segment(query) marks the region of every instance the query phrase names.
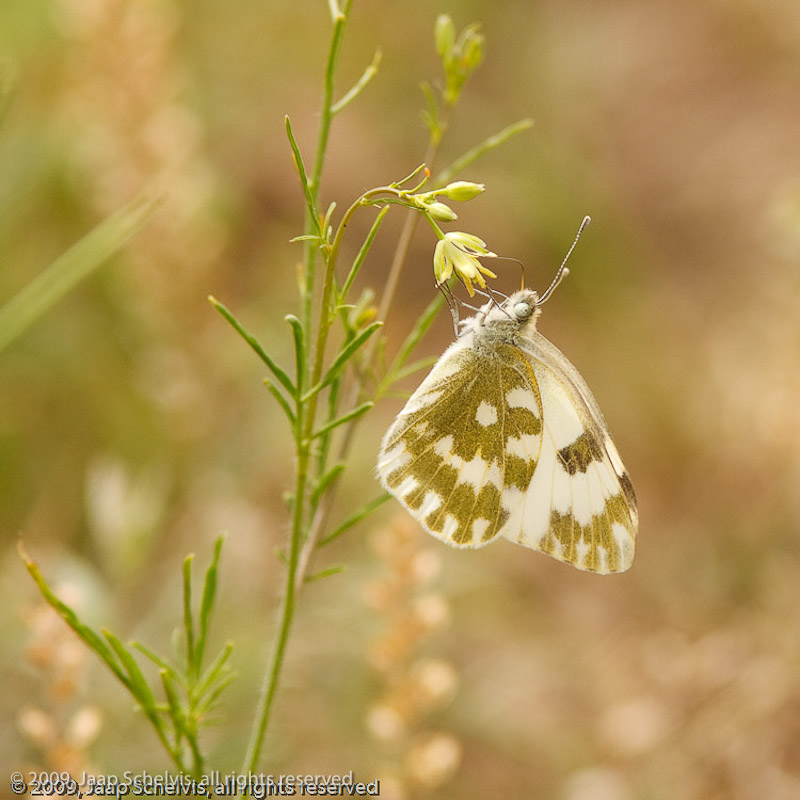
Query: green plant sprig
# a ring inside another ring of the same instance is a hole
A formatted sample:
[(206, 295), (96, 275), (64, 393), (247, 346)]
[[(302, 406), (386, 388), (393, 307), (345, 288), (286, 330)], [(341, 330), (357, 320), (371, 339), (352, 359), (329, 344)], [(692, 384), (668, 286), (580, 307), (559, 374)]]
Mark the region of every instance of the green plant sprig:
[[(135, 641), (126, 646), (117, 636), (105, 628), (100, 634), (81, 621), (76, 611), (57, 597), (49, 586), (35, 562), (26, 552), (21, 539), (18, 545), (19, 554), (45, 600), (89, 648), (96, 653), (109, 670), (124, 686), (142, 710), (175, 768), (198, 779), (203, 775), (205, 762), (200, 746), (199, 735), (210, 711), (220, 694), (235, 677), (227, 665), (234, 645), (227, 643), (211, 664), (203, 669), (209, 627), (216, 596), (218, 567), (224, 539), (220, 536), (216, 541), (211, 563), (206, 572), (199, 614), (192, 610), (192, 554), (185, 559), (183, 569), (183, 655), (178, 664), (173, 664), (143, 644)], [(165, 699), (162, 703), (156, 700), (157, 691), (148, 682), (130, 648), (136, 649), (158, 668), (158, 683)]]

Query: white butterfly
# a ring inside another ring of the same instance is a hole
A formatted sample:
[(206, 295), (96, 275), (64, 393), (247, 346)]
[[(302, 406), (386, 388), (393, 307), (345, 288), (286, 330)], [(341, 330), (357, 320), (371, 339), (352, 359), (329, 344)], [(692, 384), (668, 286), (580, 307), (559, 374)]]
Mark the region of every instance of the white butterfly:
[(517, 291), (499, 305), (492, 300), (462, 324), (458, 339), (447, 349), (401, 411), (383, 439), (377, 469), (382, 483), (429, 533), (458, 548), (478, 548), (501, 536), (590, 572), (609, 573), (626, 571), (633, 561), (638, 515), (634, 491), (599, 407), (584, 380), (565, 356), (534, 327), (541, 307), (564, 273), (563, 266), (542, 299), (532, 290)]

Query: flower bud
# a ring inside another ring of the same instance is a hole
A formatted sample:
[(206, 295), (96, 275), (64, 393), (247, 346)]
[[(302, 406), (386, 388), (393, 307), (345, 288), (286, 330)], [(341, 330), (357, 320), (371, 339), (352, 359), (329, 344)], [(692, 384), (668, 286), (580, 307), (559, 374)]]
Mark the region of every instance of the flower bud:
[(462, 50), (462, 58), (463, 70), (467, 76), (478, 67), (483, 59), (483, 49), (484, 37), (476, 31), (470, 31), (464, 42)]
[(446, 59), (452, 51), (455, 41), (455, 31), (453, 22), (450, 16), (442, 13), (437, 19), (435, 25), (435, 40), (436, 52), (442, 59)]
[(456, 181), (451, 183), (438, 192), (451, 200), (458, 201), (467, 201), (472, 199), (485, 191), (485, 185), (467, 181)]
[(447, 205), (441, 202), (434, 202), (428, 203), (424, 206), (433, 219), (442, 222), (450, 222), (457, 219), (457, 214)]

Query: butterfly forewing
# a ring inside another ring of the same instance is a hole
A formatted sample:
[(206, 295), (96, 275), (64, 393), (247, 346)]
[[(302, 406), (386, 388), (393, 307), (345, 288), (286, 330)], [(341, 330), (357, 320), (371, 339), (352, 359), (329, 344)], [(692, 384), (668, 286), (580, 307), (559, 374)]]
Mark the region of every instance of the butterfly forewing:
[(518, 348), (506, 345), (489, 352), (474, 348), (463, 338), (449, 348), (408, 402), (384, 438), (378, 469), (385, 485), (431, 533), (458, 547), (477, 547), (494, 539), (510, 515), (502, 500), (504, 491), (513, 486), (523, 492), (533, 476), (542, 440), (541, 403), (530, 364)]

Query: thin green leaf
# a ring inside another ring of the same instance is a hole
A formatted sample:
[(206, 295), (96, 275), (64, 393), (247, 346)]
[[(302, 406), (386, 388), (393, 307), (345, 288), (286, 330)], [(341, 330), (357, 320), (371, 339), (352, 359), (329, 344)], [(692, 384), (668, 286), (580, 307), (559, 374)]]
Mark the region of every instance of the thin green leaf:
[(315, 486), (311, 495), (311, 502), (314, 507), (321, 496), (328, 488), (341, 474), (347, 466), (342, 462), (336, 464), (320, 477)]
[(391, 383), (384, 383), (383, 386), (387, 387), (423, 369), (431, 367), (437, 361), (438, 357), (434, 356), (430, 356), (417, 360), (395, 372), (392, 376)]
[(382, 322), (374, 322), (346, 344), (340, 352), (320, 382), (320, 383), (310, 389), (302, 398), (304, 402), (323, 388), (335, 378), (347, 362), (364, 343), (382, 326)]
[(374, 402), (367, 401), (340, 417), (324, 425), (312, 434), (312, 439), (318, 438), (324, 436), (337, 427), (359, 417), (374, 406)]
[(297, 392), (298, 396), (302, 394), (304, 384), (306, 367), (306, 351), (305, 336), (302, 324), (298, 318), (293, 314), (289, 314), (284, 317), (285, 321), (289, 323), (292, 329), (295, 352), (296, 380)]
[(338, 296), (340, 298), (339, 303), (345, 299), (372, 245), (374, 239), (384, 218), (390, 209), (388, 205), (380, 209), (380, 210), (366, 238), (355, 259)]
[(299, 147), (294, 137), (291, 125), (290, 119), (287, 114), (285, 121), (287, 134), (294, 157), (294, 162), (300, 178), (306, 201), (309, 217), (318, 236), (324, 239), (324, 233), (320, 223), (319, 215), (317, 211), (313, 193), (309, 183), (305, 167)]
[(392, 495), (385, 493), (366, 504), (345, 520), (338, 526), (327, 536), (320, 540), (317, 546), (321, 547), (331, 542), (389, 500)]
[(497, 147), (519, 133), (532, 127), (534, 123), (532, 119), (526, 118), (510, 125), (499, 132), (487, 138), (464, 154), (450, 165), (440, 172), (432, 182), (435, 187), (444, 186), (456, 175), (486, 153)]
[(334, 566), (327, 568), (305, 578), (305, 582), (308, 583), (314, 582), (333, 575), (338, 574), (346, 570), (346, 565), (334, 565)]
[(331, 106), (331, 114), (335, 115), (345, 108), (349, 103), (353, 101), (375, 76), (382, 58), (382, 52), (378, 48), (370, 65), (368, 65), (359, 79), (353, 87), (337, 102)]
[(177, 737), (184, 737), (187, 735), (186, 722), (186, 713), (179, 699), (171, 674), (166, 670), (161, 669), (159, 673), (166, 698), (167, 698), (168, 714), (173, 723)]
[(159, 669), (168, 671), (173, 679), (184, 685), (185, 685), (180, 675), (176, 671), (173, 666), (168, 663), (159, 655), (139, 641), (133, 640), (130, 645), (135, 648), (156, 665)]
[(95, 651), (119, 680), (130, 690), (130, 681), (109, 647), (97, 633), (81, 622), (72, 608), (67, 605), (56, 596), (49, 587), (36, 564), (27, 554), (20, 539), (18, 546), (18, 551), (25, 564), (26, 568), (38, 587), (45, 600), (62, 618), (65, 622), (91, 649)]
[(212, 296), (207, 297), (212, 304), (250, 346), (256, 353), (293, 398), (297, 396), (297, 391), (289, 376), (263, 349), (256, 339), (245, 330), (229, 310)]
[(106, 219), (58, 258), (0, 309), (0, 352), (11, 343), (69, 291), (122, 248), (129, 239), (146, 224), (155, 209), (157, 201), (151, 194), (141, 196)]
[(218, 574), (218, 568), (225, 537), (221, 536), (216, 539), (212, 561), (206, 572), (199, 618), (199, 633), (196, 651), (196, 662), (198, 674), (201, 666), (207, 639), (209, 624), (216, 594)]
[(219, 680), (208, 692), (204, 694), (202, 698), (197, 704), (195, 713), (199, 717), (205, 716), (211, 708), (219, 696), (229, 684), (236, 679), (237, 675), (231, 671)]
[(190, 554), (185, 559), (183, 563), (183, 616), (186, 666), (188, 674), (196, 674), (196, 666), (194, 636), (194, 625), (191, 602), (192, 600), (192, 576), (191, 574), (194, 555)]
[(118, 637), (109, 630), (104, 629), (103, 634), (109, 643), (125, 669), (130, 679), (132, 692), (149, 718), (153, 720), (159, 719), (155, 698), (144, 676), (132, 655)]
[(294, 412), (286, 399), (275, 385), (267, 378), (263, 381), (265, 386), (277, 401), (283, 410), (292, 426), (294, 426), (296, 419)]
[(438, 292), (418, 319), (406, 338), (388, 370), (384, 381), (385, 385), (391, 385), (395, 380), (393, 375), (403, 367), (413, 351), (433, 323), (444, 301), (442, 294)]
[(197, 684), (195, 688), (195, 694), (198, 698), (203, 696), (220, 677), (221, 673), (225, 666), (233, 651), (234, 646), (233, 642), (227, 642), (218, 655), (204, 672)]

